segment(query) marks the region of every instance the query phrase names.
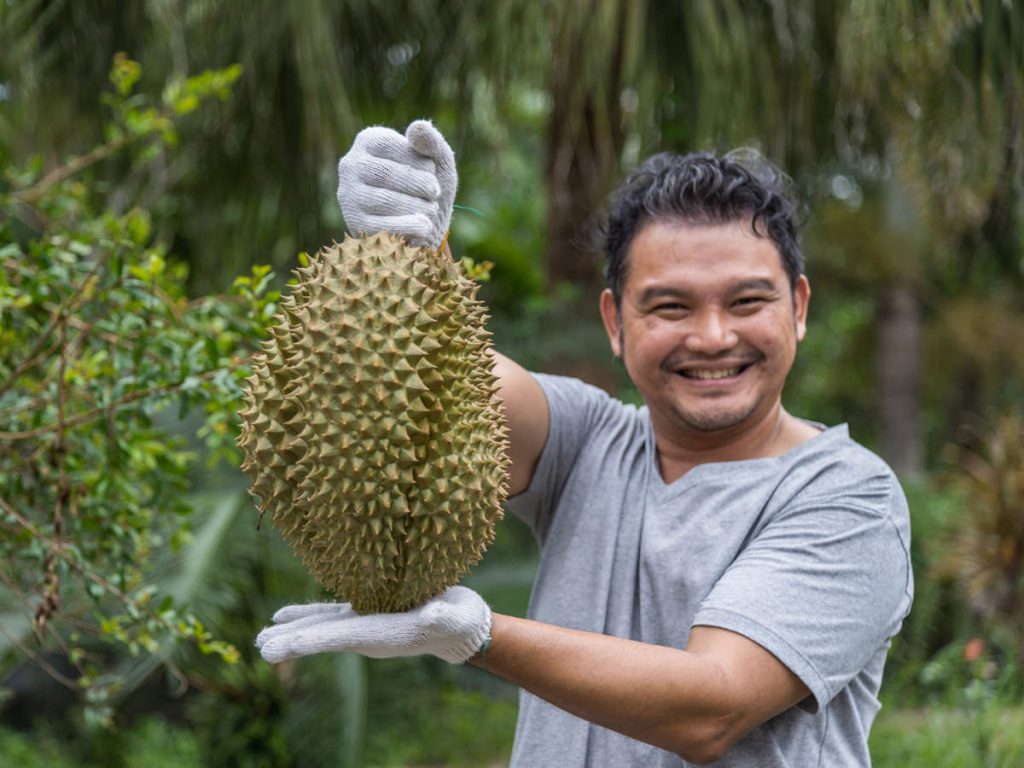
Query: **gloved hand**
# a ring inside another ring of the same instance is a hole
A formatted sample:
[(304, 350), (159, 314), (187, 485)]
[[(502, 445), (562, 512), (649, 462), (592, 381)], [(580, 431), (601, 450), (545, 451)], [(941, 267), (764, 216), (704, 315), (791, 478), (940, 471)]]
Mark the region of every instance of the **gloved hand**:
[(431, 654), (451, 663), (463, 663), (477, 653), (489, 636), (493, 612), (475, 591), (456, 585), (421, 606), (403, 613), (358, 615), (348, 603), (322, 603), (286, 606), (273, 615), (274, 625), (261, 630), (255, 642), (264, 659), (275, 663), (289, 658), (323, 652), (354, 652), (373, 658), (384, 658)]
[(382, 230), (406, 237), (411, 244), (439, 248), (448, 232), (458, 179), (453, 152), (441, 134), (428, 120), (416, 120), (409, 125), (404, 136), (386, 127), (374, 126), (360, 131), (349, 151), (339, 161), (338, 202), (350, 232), (354, 235), (373, 234)]

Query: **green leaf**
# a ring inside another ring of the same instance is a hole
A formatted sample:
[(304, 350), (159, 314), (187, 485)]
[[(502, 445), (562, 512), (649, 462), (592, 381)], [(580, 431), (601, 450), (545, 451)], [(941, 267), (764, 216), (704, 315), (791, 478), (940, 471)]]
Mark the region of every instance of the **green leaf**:
[(120, 96), (128, 96), (141, 76), (141, 66), (136, 62), (130, 59), (123, 53), (117, 53), (114, 57), (114, 61), (108, 76)]
[(194, 94), (190, 93), (182, 96), (174, 101), (172, 107), (177, 114), (182, 115), (195, 111), (200, 105), (200, 98)]

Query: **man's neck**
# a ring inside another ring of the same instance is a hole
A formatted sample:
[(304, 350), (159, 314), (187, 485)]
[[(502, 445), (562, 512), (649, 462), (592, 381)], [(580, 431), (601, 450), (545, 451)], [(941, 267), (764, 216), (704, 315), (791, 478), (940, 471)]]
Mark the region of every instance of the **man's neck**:
[(667, 485), (671, 483), (699, 464), (746, 460), (779, 456), (820, 433), (818, 429), (787, 413), (778, 402), (765, 417), (742, 429), (712, 433), (680, 434), (654, 428), (660, 474)]

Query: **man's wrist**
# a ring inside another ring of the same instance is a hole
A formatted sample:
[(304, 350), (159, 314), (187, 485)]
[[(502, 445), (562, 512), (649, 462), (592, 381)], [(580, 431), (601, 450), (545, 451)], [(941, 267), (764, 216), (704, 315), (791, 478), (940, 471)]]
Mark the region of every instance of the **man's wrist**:
[(493, 639), (489, 633), (476, 653), (466, 662), (485, 671), (487, 671), (487, 652)]
[(488, 655), (492, 648), (494, 641), (494, 627), (499, 619), (498, 614), (492, 614), (490, 625), (487, 630), (486, 634), (477, 650), (465, 663), (487, 671)]

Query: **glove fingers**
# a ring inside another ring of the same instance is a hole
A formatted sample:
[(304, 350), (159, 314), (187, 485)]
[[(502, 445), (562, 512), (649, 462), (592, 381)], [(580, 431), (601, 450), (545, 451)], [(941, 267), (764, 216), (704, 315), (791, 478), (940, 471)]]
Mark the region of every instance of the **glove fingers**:
[(418, 120), (411, 123), (406, 130), (406, 138), (414, 151), (435, 161), (439, 167), (445, 170), (455, 170), (454, 154), (450, 146), (439, 131), (428, 120)]
[(283, 638), (295, 636), (304, 628), (314, 627), (324, 622), (324, 618), (320, 616), (307, 616), (290, 622), (278, 623), (263, 628), (256, 637), (255, 645), (261, 649), (268, 643), (278, 641)]
[(439, 131), (435, 128), (431, 122), (424, 120), (417, 120), (410, 124), (406, 131), (406, 136), (412, 149), (419, 154), (432, 158), (436, 164), (435, 172), (444, 194), (446, 206), (450, 206), (454, 198), (458, 180), (454, 154), (450, 146)]
[(437, 204), (422, 198), (376, 187), (362, 187), (358, 192), (361, 199), (361, 213), (370, 216), (382, 216), (391, 218), (400, 217), (420, 216), (430, 218), (436, 214)]
[(311, 603), (309, 604), (291, 605), (283, 607), (273, 614), (272, 621), (277, 625), (315, 616), (328, 616), (334, 618), (339, 618), (354, 614), (349, 603)]
[(435, 168), (434, 160), (414, 151), (406, 137), (391, 129), (380, 126), (374, 126), (360, 131), (352, 145), (353, 156), (363, 162), (367, 156), (387, 159), (402, 165), (433, 173)]
[(359, 180), (370, 187), (379, 188), (430, 201), (435, 201), (440, 197), (441, 191), (432, 167), (427, 170), (418, 170), (406, 164), (382, 157), (366, 157), (355, 171)]
[[(280, 654), (284, 646), (292, 646), (297, 642), (308, 644), (317, 639), (329, 638), (333, 627), (342, 626), (346, 620), (350, 621), (359, 617), (348, 604), (319, 604), (321, 611), (314, 613), (310, 613), (288, 620), (280, 620), (279, 616), (285, 609), (276, 613), (273, 618), (276, 623), (262, 629), (256, 638), (255, 645), (263, 653), (267, 648), (274, 649)], [(297, 609), (311, 606), (288, 606)], [(331, 610), (335, 608), (344, 608), (344, 610)], [(306, 653), (315, 652), (309, 649)]]
[(401, 614), (361, 616), (354, 614), (344, 619), (311, 621), (303, 620), (289, 624), (267, 627), (257, 637), (256, 644), (266, 661), (276, 662), (295, 657), (324, 652), (355, 652), (375, 658), (385, 658), (426, 652), (417, 646), (423, 642), (423, 634), (414, 621)]
[(276, 663), (291, 658), (327, 650), (328, 648), (315, 647), (310, 644), (311, 637), (307, 635), (284, 635), (271, 632), (278, 627), (272, 627), (264, 630), (257, 638), (256, 645), (262, 657), (269, 662)]

